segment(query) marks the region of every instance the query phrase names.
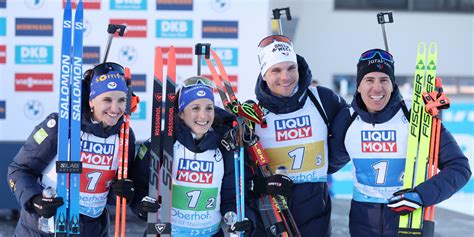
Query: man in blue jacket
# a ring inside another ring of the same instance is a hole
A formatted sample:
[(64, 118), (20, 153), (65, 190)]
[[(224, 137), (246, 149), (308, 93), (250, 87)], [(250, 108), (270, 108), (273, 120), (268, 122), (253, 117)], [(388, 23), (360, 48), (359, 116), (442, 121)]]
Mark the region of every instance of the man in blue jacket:
[[(394, 73), (394, 63), (392, 55), (382, 49), (372, 49), (363, 53), (357, 65), (357, 90), (354, 96), (351, 109), (346, 108), (337, 115), (333, 126), (346, 129), (334, 130), (330, 148), (333, 155), (342, 158), (351, 158), (353, 162), (354, 189), (349, 221), (350, 234), (354, 237), (377, 236), (397, 236), (400, 215), (421, 208), (437, 204), (448, 198), (466, 184), (471, 175), (468, 160), (462, 152), (451, 134), (442, 125), (441, 132), (438, 169), (442, 170), (435, 176), (412, 189), (402, 190), (407, 147), (409, 123), (408, 118), (409, 112), (396, 83)], [(385, 140), (393, 141), (390, 146), (382, 152), (369, 149), (363, 145), (368, 139), (368, 134), (378, 134), (383, 136)]]
[[(280, 35), (272, 35), (263, 39), (258, 45), (258, 55), (260, 67), (260, 73), (255, 89), (256, 97), (263, 108), (268, 126), (264, 127), (256, 125), (255, 132), (260, 138), (261, 143), (270, 161), (270, 167), (274, 173), (278, 167), (285, 167), (288, 172), (287, 175), (294, 184), (292, 187), (281, 180), (281, 190), (290, 187), (288, 205), (302, 236), (329, 236), (331, 231), (330, 219), (331, 205), (327, 183), (327, 175), (335, 172), (341, 168), (349, 161), (348, 157), (341, 158), (329, 155), (328, 146), (328, 139), (332, 130), (331, 126), (336, 114), (343, 108), (348, 107), (345, 101), (331, 90), (327, 88), (319, 86), (308, 88), (313, 78), (309, 67), (304, 58), (295, 53), (292, 43), (288, 37)], [(254, 191), (268, 194), (270, 190), (275, 191), (270, 194), (284, 194), (288, 192), (284, 190), (276, 191), (270, 186), (278, 181), (278, 176), (267, 178), (267, 188), (258, 190), (259, 185), (254, 184)]]

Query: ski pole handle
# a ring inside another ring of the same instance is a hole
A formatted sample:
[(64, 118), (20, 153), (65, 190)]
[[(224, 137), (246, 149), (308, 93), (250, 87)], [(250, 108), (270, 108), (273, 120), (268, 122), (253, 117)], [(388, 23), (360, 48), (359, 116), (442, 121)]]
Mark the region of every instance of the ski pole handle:
[(289, 6), (285, 8), (278, 8), (272, 9), (272, 31), (274, 32), (278, 32), (278, 34), (282, 35), (283, 33), (283, 31), (281, 25), (281, 18), (282, 12), (286, 17), (287, 21), (290, 21), (292, 18)]
[(197, 75), (200, 76), (201, 74), (201, 56), (204, 55), (206, 59), (209, 59), (210, 57), (210, 50), (211, 44), (209, 43), (197, 43), (195, 46), (195, 55), (197, 55), (198, 62), (197, 63)]
[(124, 34), (126, 27), (126, 25), (113, 24), (109, 24), (108, 27), (107, 31), (109, 35), (104, 56), (103, 63), (105, 63), (107, 59), (112, 40), (116, 31), (118, 30), (118, 35), (122, 37)]
[(386, 51), (389, 52), (388, 41), (385, 28), (385, 23), (393, 23), (393, 15), (391, 11), (387, 11), (389, 12), (380, 12), (377, 14), (377, 18), (378, 22), (381, 26), (384, 40), (385, 48)]

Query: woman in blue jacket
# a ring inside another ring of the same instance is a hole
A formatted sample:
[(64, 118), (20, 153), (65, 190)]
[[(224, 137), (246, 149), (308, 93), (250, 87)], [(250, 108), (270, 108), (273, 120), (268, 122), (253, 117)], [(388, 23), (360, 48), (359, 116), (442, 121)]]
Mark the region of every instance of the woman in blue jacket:
[(342, 129), (334, 131), (330, 149), (334, 156), (352, 158), (353, 166), (354, 188), (349, 221), (350, 234), (354, 237), (377, 236), (397, 236), (400, 214), (405, 214), (416, 209), (437, 204), (448, 198), (466, 184), (471, 175), (468, 160), (462, 152), (451, 134), (442, 126), (441, 133), (438, 168), (442, 171), (430, 179), (423, 182), (412, 189), (402, 190), (406, 155), (409, 125), (408, 119), (409, 115), (408, 109), (395, 82), (393, 57), (386, 51), (379, 49), (372, 49), (363, 53), (357, 66), (357, 89), (352, 102), (352, 108), (341, 111), (336, 118), (334, 126), (347, 129)]
[[(184, 80), (177, 96), (178, 100), (177, 113), (174, 123), (174, 149), (172, 167), (172, 215), (171, 219), (172, 229), (172, 236), (225, 236), (220, 227), (222, 217), (229, 211), (235, 212), (235, 195), (233, 153), (221, 147), (221, 141), (225, 133), (232, 128), (234, 116), (219, 108), (214, 106), (213, 83), (208, 79), (201, 77), (192, 77)], [(155, 212), (159, 207), (154, 199), (148, 196), (150, 172), (140, 172), (144, 170), (150, 171), (150, 141), (146, 141), (140, 148), (135, 161), (135, 175), (131, 177), (135, 182), (137, 195), (132, 204), (133, 211), (142, 219), (147, 219), (147, 212)], [(251, 231), (251, 223), (246, 221), (247, 233)]]
[[(82, 167), (80, 193), (80, 232), (82, 236), (108, 236), (109, 218), (106, 206), (108, 197), (118, 195), (125, 197), (129, 200), (133, 198), (133, 181), (124, 179), (115, 181), (118, 164), (119, 133), (123, 120), (128, 90), (124, 77), (124, 70), (122, 66), (116, 63), (106, 62), (87, 71), (82, 82), (81, 152)], [(44, 121), (37, 125), (8, 168), (8, 181), (11, 189), (21, 207), (20, 217), (15, 232), (15, 236), (47, 236), (51, 234), (43, 232), (38, 229), (38, 221), (39, 217), (49, 218), (55, 215), (57, 208), (66, 202), (60, 197), (47, 198), (42, 196), (42, 191), (47, 187), (56, 188), (57, 180), (56, 166), (58, 142), (58, 113), (52, 113)], [(129, 157), (134, 157), (135, 138), (132, 130), (130, 130), (129, 151)], [(129, 166), (133, 165), (133, 159), (130, 159)], [(111, 187), (114, 192), (110, 192)]]

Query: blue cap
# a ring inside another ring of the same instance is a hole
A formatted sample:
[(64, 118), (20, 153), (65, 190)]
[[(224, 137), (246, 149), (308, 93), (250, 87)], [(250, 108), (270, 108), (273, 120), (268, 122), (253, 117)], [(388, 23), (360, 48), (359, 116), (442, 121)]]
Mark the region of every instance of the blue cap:
[(202, 84), (198, 84), (194, 85), (185, 87), (182, 88), (180, 93), (178, 111), (179, 112), (183, 111), (186, 106), (195, 100), (205, 98), (210, 99), (214, 105), (214, 97), (212, 88), (206, 85)]
[(122, 91), (126, 93), (128, 92), (128, 89), (124, 79), (123, 75), (117, 71), (110, 71), (105, 74), (99, 75), (94, 75), (91, 82), (89, 100), (91, 100), (103, 93), (111, 91)]

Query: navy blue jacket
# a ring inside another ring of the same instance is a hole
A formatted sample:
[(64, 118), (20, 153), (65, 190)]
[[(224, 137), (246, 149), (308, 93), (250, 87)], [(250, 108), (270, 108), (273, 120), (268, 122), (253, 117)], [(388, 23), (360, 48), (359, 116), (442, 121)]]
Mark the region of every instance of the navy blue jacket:
[[(329, 195), (327, 183), (309, 183), (295, 184), (291, 198), (289, 198), (289, 208), (297, 224), (300, 231), (303, 236), (326, 236), (330, 235), (331, 226), (330, 225), (331, 203)], [(266, 109), (275, 114), (283, 114), (293, 112), (302, 108), (308, 98), (308, 90), (312, 77), (311, 71), (304, 58), (298, 55), (297, 58), (299, 77), (298, 86), (298, 91), (293, 95), (289, 97), (277, 97), (273, 95), (260, 74), (258, 78), (255, 91), (257, 100)], [(329, 134), (333, 129), (332, 122), (339, 110), (348, 106), (345, 101), (331, 90), (324, 87), (318, 86), (317, 89), (321, 100), (322, 106), (327, 116), (329, 123)], [(347, 158), (332, 156), (329, 149), (329, 162), (328, 173), (334, 173), (345, 165), (350, 160)]]
[[(7, 178), (11, 189), (21, 207), (21, 214), (15, 232), (15, 236), (41, 236), (43, 232), (37, 231), (39, 215), (34, 210), (30, 203), (31, 198), (42, 193), (43, 188), (40, 183), (42, 173), (51, 161), (53, 161), (57, 153), (57, 137), (58, 131), (57, 127), (58, 113), (51, 113), (44, 121), (37, 125), (9, 166)], [(114, 126), (104, 129), (101, 123), (92, 123), (88, 113), (83, 113), (81, 123), (81, 131), (93, 134), (96, 136), (106, 138), (112, 135), (118, 134), (122, 123), (122, 119)], [(81, 232), (86, 236), (90, 233), (96, 236), (103, 236), (97, 233), (107, 234), (108, 224), (108, 217), (106, 208), (104, 212), (98, 219), (96, 224), (90, 217), (81, 216), (81, 227), (83, 227), (85, 217), (89, 220), (87, 228), (81, 228)], [(135, 137), (133, 132), (130, 128), (129, 153), (129, 157), (134, 157), (135, 151)], [(40, 144), (35, 140), (34, 135), (42, 128), (48, 135)], [(133, 159), (129, 160), (129, 170), (133, 165)], [(109, 198), (112, 198), (113, 191), (109, 191)]]
[[(441, 132), (438, 169), (442, 170), (437, 175), (415, 187), (415, 189), (422, 199), (424, 206), (429, 206), (437, 204), (448, 198), (465, 185), (468, 181), (471, 175), (468, 160), (462, 152), (454, 139), (447, 129), (442, 125)], [(375, 203), (365, 203), (359, 202), (352, 200), (350, 216), (350, 230), (352, 236), (396, 236), (398, 227), (399, 215), (391, 211), (385, 204)], [(373, 124), (381, 124), (390, 120), (404, 106), (404, 102), (397, 85), (394, 85), (394, 90), (386, 107), (381, 111), (374, 113), (368, 113), (359, 93), (356, 93), (352, 102), (352, 107), (362, 121)], [(333, 125), (344, 129), (334, 131), (330, 149), (334, 156), (341, 157), (346, 159), (350, 158), (344, 145), (345, 134), (350, 124), (351, 118), (350, 110), (346, 108), (337, 115)]]
[[(221, 188), (221, 203), (220, 210), (223, 215), (230, 211), (236, 212), (236, 197), (235, 190), (234, 161), (233, 152), (228, 152), (222, 147), (220, 142), (224, 134), (231, 128), (234, 117), (229, 113), (215, 106), (215, 120), (212, 126), (212, 130), (208, 131), (201, 140), (197, 141), (193, 140), (191, 129), (184, 124), (184, 121), (177, 117), (175, 120), (174, 134), (176, 139), (188, 149), (193, 152), (197, 153), (201, 153), (211, 149), (219, 148), (222, 153), (224, 161), (224, 175)], [(133, 211), (138, 215), (138, 205), (144, 196), (148, 195), (150, 167), (150, 140), (147, 140), (142, 146), (137, 154), (137, 158), (135, 159), (134, 174), (132, 177), (135, 183), (136, 192), (134, 200), (131, 205)], [(143, 155), (141, 151), (146, 151)], [(247, 212), (246, 214), (252, 215)]]

